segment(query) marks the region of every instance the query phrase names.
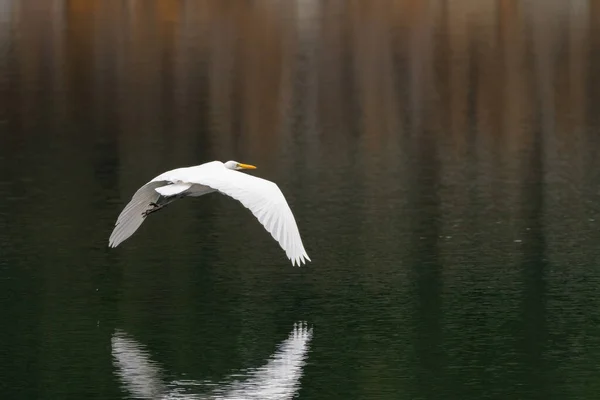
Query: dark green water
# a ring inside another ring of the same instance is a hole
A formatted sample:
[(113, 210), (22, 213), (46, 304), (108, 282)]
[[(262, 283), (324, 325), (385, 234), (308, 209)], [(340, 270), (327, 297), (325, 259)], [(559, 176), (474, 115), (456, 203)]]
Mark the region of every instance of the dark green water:
[[(591, 3), (535, 8), (535, 2), (490, 2), (499, 6), (430, 5), (420, 2), (319, 2), (115, 1), (3, 1), (0, 12), (0, 391), (2, 399), (373, 399), (597, 399), (600, 395), (600, 144), (597, 108), (600, 103), (599, 9)], [(137, 233), (116, 249), (106, 247), (116, 217), (139, 186), (166, 169), (229, 158), (259, 166), (251, 173), (277, 182), (290, 203), (312, 263), (302, 268), (292, 267), (282, 251), (249, 212), (233, 200), (216, 194), (178, 202), (147, 220)]]

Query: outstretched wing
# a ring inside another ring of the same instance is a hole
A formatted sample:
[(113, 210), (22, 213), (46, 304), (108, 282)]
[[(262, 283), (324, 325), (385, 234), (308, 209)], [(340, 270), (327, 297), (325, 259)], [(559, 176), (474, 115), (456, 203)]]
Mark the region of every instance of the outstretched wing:
[(270, 181), (225, 168), (222, 164), (211, 168), (205, 168), (193, 173), (187, 174), (185, 181), (208, 186), (239, 201), (254, 214), (254, 215), (279, 244), (293, 264), (299, 266), (307, 261), (311, 261), (304, 248), (297, 225), (291, 210), (284, 196), (278, 186)]
[(151, 181), (137, 190), (130, 201), (119, 215), (112, 233), (109, 239), (109, 247), (115, 247), (128, 238), (137, 230), (144, 220), (143, 212), (147, 210), (150, 203), (156, 202), (159, 199), (160, 195), (155, 189), (168, 183), (164, 181)]

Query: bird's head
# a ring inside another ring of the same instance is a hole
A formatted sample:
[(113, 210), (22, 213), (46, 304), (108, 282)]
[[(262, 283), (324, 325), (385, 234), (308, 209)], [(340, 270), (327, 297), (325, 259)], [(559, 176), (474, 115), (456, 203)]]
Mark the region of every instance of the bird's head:
[(253, 165), (246, 164), (240, 163), (236, 161), (228, 161), (223, 165), (227, 168), (233, 170), (253, 169), (257, 168)]

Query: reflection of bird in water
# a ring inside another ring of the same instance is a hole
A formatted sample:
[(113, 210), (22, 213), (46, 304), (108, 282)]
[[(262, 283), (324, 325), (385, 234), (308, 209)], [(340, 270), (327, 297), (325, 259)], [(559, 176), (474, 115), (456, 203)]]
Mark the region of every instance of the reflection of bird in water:
[(138, 189), (118, 217), (109, 239), (109, 247), (115, 247), (132, 235), (149, 215), (165, 207), (172, 202), (183, 197), (197, 197), (214, 192), (219, 192), (239, 201), (248, 208), (279, 244), (293, 264), (299, 266), (310, 260), (305, 250), (292, 212), (283, 194), (276, 184), (268, 180), (238, 172), (239, 170), (252, 169), (257, 167), (232, 161), (226, 162), (215, 161), (187, 168), (178, 168), (159, 175)]
[(125, 333), (119, 330), (113, 334), (111, 342), (116, 372), (125, 388), (134, 398), (145, 399), (175, 399), (198, 400), (204, 399), (241, 400), (283, 400), (293, 398), (299, 388), (300, 380), (312, 334), (312, 328), (308, 328), (306, 323), (296, 323), (288, 338), (281, 343), (276, 351), (263, 366), (246, 370), (233, 375), (236, 379), (228, 379), (221, 383), (215, 383), (208, 381), (186, 380), (176, 380), (169, 383), (165, 382), (163, 371), (158, 364), (152, 361), (144, 347)]

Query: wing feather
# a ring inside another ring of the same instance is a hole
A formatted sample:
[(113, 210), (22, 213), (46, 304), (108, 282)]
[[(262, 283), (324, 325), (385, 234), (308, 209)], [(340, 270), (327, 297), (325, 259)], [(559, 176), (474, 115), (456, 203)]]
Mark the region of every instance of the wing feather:
[(142, 213), (148, 208), (149, 203), (156, 202), (159, 198), (159, 194), (155, 189), (168, 183), (164, 181), (151, 181), (137, 190), (130, 201), (123, 210), (118, 217), (114, 228), (109, 239), (109, 247), (115, 247), (131, 236), (137, 230), (144, 220)]
[(191, 183), (178, 183), (176, 184), (171, 184), (155, 188), (156, 191), (163, 196), (173, 196), (181, 193), (184, 192), (189, 189), (192, 185)]
[(257, 219), (279, 244), (293, 264), (299, 266), (311, 260), (305, 250), (300, 235), (294, 216), (283, 194), (277, 185), (270, 181), (225, 168), (222, 164), (209, 169), (205, 169), (187, 177), (187, 181), (194, 183), (208, 186), (239, 201), (252, 212)]

